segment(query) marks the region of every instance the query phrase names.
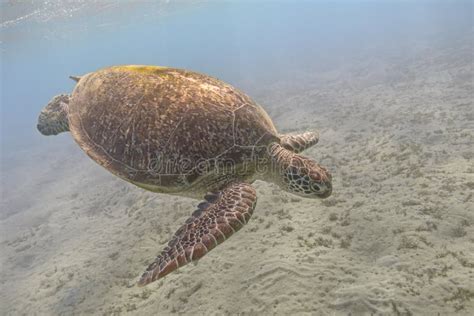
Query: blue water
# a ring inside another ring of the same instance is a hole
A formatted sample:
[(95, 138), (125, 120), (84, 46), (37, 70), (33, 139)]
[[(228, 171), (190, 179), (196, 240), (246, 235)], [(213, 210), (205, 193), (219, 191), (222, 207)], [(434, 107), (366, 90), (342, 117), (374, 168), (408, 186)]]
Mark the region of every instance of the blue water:
[[(0, 314), (117, 314), (136, 308), (136, 314), (210, 314), (282, 315), (305, 314), (404, 315), (472, 313), (472, 247), (474, 220), (472, 216), (473, 104), (473, 67), (474, 35), (473, 1), (250, 1), (0, 0), (1, 145), (0, 200)], [(67, 77), (118, 64), (148, 64), (184, 68), (212, 75), (238, 87), (264, 106), (281, 132), (320, 129), (321, 142), (306, 153), (333, 172), (334, 194), (323, 202), (296, 198), (269, 184), (256, 183), (259, 199), (253, 220), (236, 236), (234, 245), (221, 246), (195, 268), (186, 269), (142, 290), (128, 287), (193, 209), (198, 202), (146, 192), (108, 174), (85, 155), (67, 133), (47, 138), (36, 130), (37, 115), (54, 95), (71, 92), (75, 83)]]
[[(43, 6), (39, 0), (28, 10), (14, 2), (3, 1), (2, 5), (3, 15), (1, 32), (2, 136), (3, 151), (25, 146), (43, 141), (35, 129), (38, 112), (54, 95), (71, 91), (73, 84), (68, 75), (79, 75), (104, 67), (117, 64), (143, 64), (164, 65), (195, 70), (212, 75), (236, 85), (250, 93), (258, 89), (254, 83), (283, 79), (290, 80), (299, 73), (313, 72), (330, 68), (354, 58), (372, 57), (376, 55), (397, 56), (419, 42), (434, 39), (441, 45), (446, 41), (453, 40), (452, 35), (472, 28), (472, 6), (471, 2), (447, 1), (440, 2), (348, 1), (269, 1), (255, 2), (245, 1), (203, 2), (192, 1), (175, 4), (165, 2), (113, 1), (108, 6), (94, 1), (84, 2), (68, 14), (59, 14), (70, 9), (65, 2), (56, 1), (55, 11)], [(39, 18), (34, 16), (12, 23), (13, 17), (18, 18), (44, 8)]]

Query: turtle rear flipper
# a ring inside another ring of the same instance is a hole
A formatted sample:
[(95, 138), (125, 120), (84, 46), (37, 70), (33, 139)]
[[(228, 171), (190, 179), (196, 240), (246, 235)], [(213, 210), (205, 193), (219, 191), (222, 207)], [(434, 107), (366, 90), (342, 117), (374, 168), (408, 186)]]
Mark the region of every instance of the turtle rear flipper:
[(66, 94), (61, 94), (52, 98), (50, 102), (44, 107), (39, 116), (38, 121), (37, 128), (41, 134), (46, 135), (56, 135), (60, 133), (69, 131), (68, 110), (69, 103), (70, 99), (70, 95)]
[(143, 274), (138, 282), (138, 286), (143, 286), (159, 279), (189, 262), (198, 260), (219, 244), (223, 242), (247, 223), (253, 212), (256, 202), (256, 193), (254, 188), (249, 184), (241, 182), (234, 182), (225, 187), (221, 192), (214, 194), (209, 194), (205, 196), (205, 201), (199, 204), (198, 208), (177, 232), (165, 248)]

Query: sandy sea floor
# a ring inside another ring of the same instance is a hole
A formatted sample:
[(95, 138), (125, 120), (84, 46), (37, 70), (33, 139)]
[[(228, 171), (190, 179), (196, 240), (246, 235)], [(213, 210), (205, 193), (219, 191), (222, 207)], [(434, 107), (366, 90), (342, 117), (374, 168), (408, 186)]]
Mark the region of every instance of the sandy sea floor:
[(195, 200), (150, 193), (114, 177), (91, 161), (75, 144), (69, 134), (44, 139), (44, 143), (24, 152), (4, 153), (5, 159), (16, 160), (15, 168), (3, 176), (1, 231), (0, 315), (99, 314), (164, 315), (175, 313), (190, 315), (472, 315), (474, 311), (474, 116), (472, 47), (468, 42), (453, 43), (453, 48), (413, 47), (407, 58), (364, 59), (314, 74), (295, 74), (293, 80), (253, 86), (249, 94), (267, 109), (280, 131), (293, 132), (315, 129), (320, 130), (321, 142), (304, 153), (329, 167), (333, 174), (334, 194), (326, 200), (306, 200), (280, 191), (275, 185), (256, 181), (259, 198), (252, 220), (241, 231), (207, 255), (196, 265), (189, 265), (144, 288), (131, 285), (196, 206)]

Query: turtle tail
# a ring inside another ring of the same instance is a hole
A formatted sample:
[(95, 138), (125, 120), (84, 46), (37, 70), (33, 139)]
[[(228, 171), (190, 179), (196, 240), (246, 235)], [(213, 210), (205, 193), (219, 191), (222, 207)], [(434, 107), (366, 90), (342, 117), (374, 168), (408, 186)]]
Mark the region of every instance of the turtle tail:
[(76, 76), (69, 76), (69, 78), (77, 82), (79, 82), (81, 78), (82, 77)]

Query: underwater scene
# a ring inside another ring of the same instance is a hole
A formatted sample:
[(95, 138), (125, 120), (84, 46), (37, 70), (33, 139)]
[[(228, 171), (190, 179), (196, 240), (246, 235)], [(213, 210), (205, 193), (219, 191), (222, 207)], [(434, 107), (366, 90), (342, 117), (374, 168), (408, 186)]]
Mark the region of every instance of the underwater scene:
[(266, 1), (0, 0), (1, 105), (0, 315), (474, 315), (474, 34), (473, 1)]

